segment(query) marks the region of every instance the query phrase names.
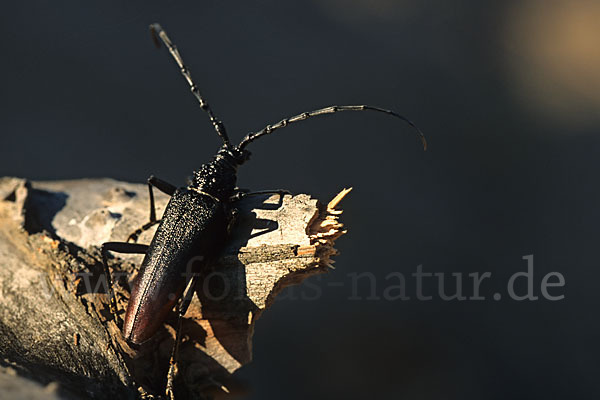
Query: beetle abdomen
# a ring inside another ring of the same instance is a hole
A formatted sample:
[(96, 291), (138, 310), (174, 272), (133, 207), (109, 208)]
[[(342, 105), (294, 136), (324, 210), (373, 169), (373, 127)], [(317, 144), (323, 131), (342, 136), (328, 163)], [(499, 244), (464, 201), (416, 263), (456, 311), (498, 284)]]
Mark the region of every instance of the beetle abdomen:
[(182, 294), (189, 272), (197, 272), (198, 267), (203, 264), (203, 260), (209, 259), (219, 252), (226, 238), (227, 221), (223, 206), (217, 199), (207, 194), (184, 188), (176, 191), (166, 208), (163, 217), (142, 264), (139, 275), (134, 285), (128, 305), (123, 328), (124, 337), (134, 343), (140, 343), (150, 338), (160, 327)]

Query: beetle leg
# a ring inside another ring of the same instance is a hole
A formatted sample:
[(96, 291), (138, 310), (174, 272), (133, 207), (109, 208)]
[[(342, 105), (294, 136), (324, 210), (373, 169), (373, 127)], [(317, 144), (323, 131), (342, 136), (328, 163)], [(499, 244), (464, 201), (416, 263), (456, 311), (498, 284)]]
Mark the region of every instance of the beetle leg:
[(153, 191), (153, 187), (155, 187), (164, 193), (172, 196), (176, 189), (175, 186), (152, 175), (147, 180), (149, 193), (150, 207), (149, 217), (150, 221), (139, 228), (128, 236), (127, 242), (136, 242), (140, 234), (145, 231), (149, 229), (160, 221), (156, 217), (155, 203)]
[(156, 187), (158, 189), (164, 193), (170, 196), (172, 196), (175, 192), (177, 188), (177, 187), (165, 181), (155, 177), (156, 176), (152, 175), (148, 178), (147, 182), (149, 187), (150, 193), (152, 193), (152, 186)]
[(233, 207), (229, 209), (229, 212), (227, 224), (227, 234), (229, 235), (233, 229), (238, 219), (239, 215), (239, 211), (237, 208)]
[(198, 278), (198, 274), (193, 274), (188, 283), (183, 296), (180, 300), (177, 308), (178, 310), (178, 314), (175, 341), (172, 350), (170, 360), (170, 364), (167, 376), (166, 393), (167, 397), (171, 400), (175, 399), (173, 390), (175, 377), (178, 372), (177, 361), (181, 339), (182, 324), (183, 318), (192, 300)]
[(128, 236), (127, 241), (127, 243), (136, 243), (139, 237), (142, 233), (161, 221), (160, 219), (158, 220), (152, 220), (147, 223), (143, 225)]
[(116, 300), (110, 272), (108, 266), (108, 252), (113, 251), (118, 253), (137, 254), (145, 254), (148, 249), (149, 245), (120, 242), (107, 242), (102, 245), (101, 251), (104, 269), (107, 284), (110, 296), (110, 310), (114, 317), (118, 325), (119, 321), (117, 311)]
[(283, 196), (287, 194), (292, 195), (290, 194), (292, 193), (287, 190), (282, 189), (279, 189), (275, 190), (266, 190), (262, 191), (250, 192), (240, 190), (232, 196), (231, 196), (229, 200), (230, 202), (234, 202), (239, 201), (248, 196), (257, 195), (274, 194), (278, 194), (281, 196)]

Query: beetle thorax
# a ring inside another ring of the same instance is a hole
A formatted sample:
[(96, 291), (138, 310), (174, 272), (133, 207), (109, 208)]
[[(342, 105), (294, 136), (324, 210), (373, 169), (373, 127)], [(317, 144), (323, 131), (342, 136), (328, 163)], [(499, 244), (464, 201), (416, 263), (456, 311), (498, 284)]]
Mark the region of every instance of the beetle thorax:
[(194, 172), (192, 179), (191, 186), (218, 198), (223, 201), (227, 201), (233, 195), (236, 184), (236, 180), (237, 166), (225, 157), (218, 155), (210, 162), (202, 165), (200, 169)]

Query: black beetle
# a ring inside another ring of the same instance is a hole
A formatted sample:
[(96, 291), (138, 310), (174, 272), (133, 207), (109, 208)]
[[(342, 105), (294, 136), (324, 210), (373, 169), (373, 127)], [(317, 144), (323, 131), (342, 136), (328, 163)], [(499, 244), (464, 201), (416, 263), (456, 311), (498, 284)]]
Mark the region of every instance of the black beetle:
[[(160, 48), (160, 38), (175, 60), (200, 106), (208, 115), (213, 126), (223, 143), (212, 161), (202, 165), (193, 175), (188, 185), (180, 188), (152, 176), (148, 180), (150, 203), (150, 221), (130, 235), (127, 242), (107, 242), (102, 245), (102, 254), (106, 277), (109, 286), (111, 311), (116, 315), (116, 303), (107, 262), (108, 252), (145, 254), (139, 276), (133, 287), (124, 320), (122, 332), (125, 339), (134, 344), (140, 344), (154, 335), (177, 303), (180, 320), (189, 304), (195, 283), (193, 277), (186, 287), (186, 268), (189, 260), (201, 258), (208, 262), (220, 252), (227, 240), (228, 228), (231, 224), (236, 201), (248, 194), (236, 187), (236, 168), (249, 159), (250, 153), (246, 148), (248, 144), (259, 138), (287, 125), (312, 117), (344, 111), (378, 111), (401, 119), (416, 129), (426, 149), (425, 137), (411, 121), (392, 111), (366, 105), (354, 105), (332, 106), (286, 118), (257, 132), (246, 135), (238, 145), (232, 145), (222, 122), (216, 118), (207, 102), (202, 97), (176, 47), (159, 24), (151, 24), (150, 29), (155, 45)], [(156, 219), (153, 191), (153, 186), (171, 196), (161, 220)], [(136, 240), (140, 233), (158, 223), (160, 224), (149, 246), (130, 242)], [(167, 386), (167, 394), (172, 397), (173, 364), (179, 340), (179, 329), (172, 357)]]

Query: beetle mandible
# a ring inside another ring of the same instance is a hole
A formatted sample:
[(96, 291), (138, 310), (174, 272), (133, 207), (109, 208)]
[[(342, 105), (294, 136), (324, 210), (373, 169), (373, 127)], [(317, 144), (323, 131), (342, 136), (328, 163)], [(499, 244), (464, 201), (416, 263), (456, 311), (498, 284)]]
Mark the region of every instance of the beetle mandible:
[[(237, 146), (231, 144), (224, 125), (214, 114), (211, 108), (202, 96), (178, 50), (158, 23), (149, 26), (155, 46), (160, 47), (161, 40), (174, 59), (202, 110), (206, 112), (217, 134), (223, 143), (211, 161), (202, 165), (199, 170), (195, 171), (187, 186), (179, 188), (153, 176), (148, 179), (150, 206), (150, 221), (129, 236), (127, 242), (107, 242), (102, 245), (102, 256), (109, 290), (111, 311), (116, 315), (116, 302), (107, 260), (108, 252), (145, 254), (138, 277), (132, 289), (125, 316), (122, 331), (124, 338), (131, 343), (139, 344), (151, 338), (158, 330), (176, 304), (180, 323), (191, 298), (196, 281), (194, 277), (186, 283), (186, 267), (189, 260), (203, 258), (205, 263), (217, 256), (227, 240), (228, 231), (235, 209), (235, 202), (249, 194), (236, 187), (236, 169), (249, 159), (250, 152), (245, 148), (252, 142), (290, 124), (313, 117), (345, 111), (376, 111), (401, 119), (416, 129), (425, 149), (427, 144), (421, 131), (409, 120), (393, 111), (367, 105), (335, 105), (289, 117), (245, 136)], [(161, 219), (157, 219), (154, 202), (153, 187), (171, 196)], [(150, 245), (134, 243), (140, 233), (159, 223)], [(172, 371), (171, 367), (167, 387), (168, 396), (172, 398)], [(171, 365), (180, 339), (178, 329)], [(280, 194), (286, 191), (271, 191)]]

